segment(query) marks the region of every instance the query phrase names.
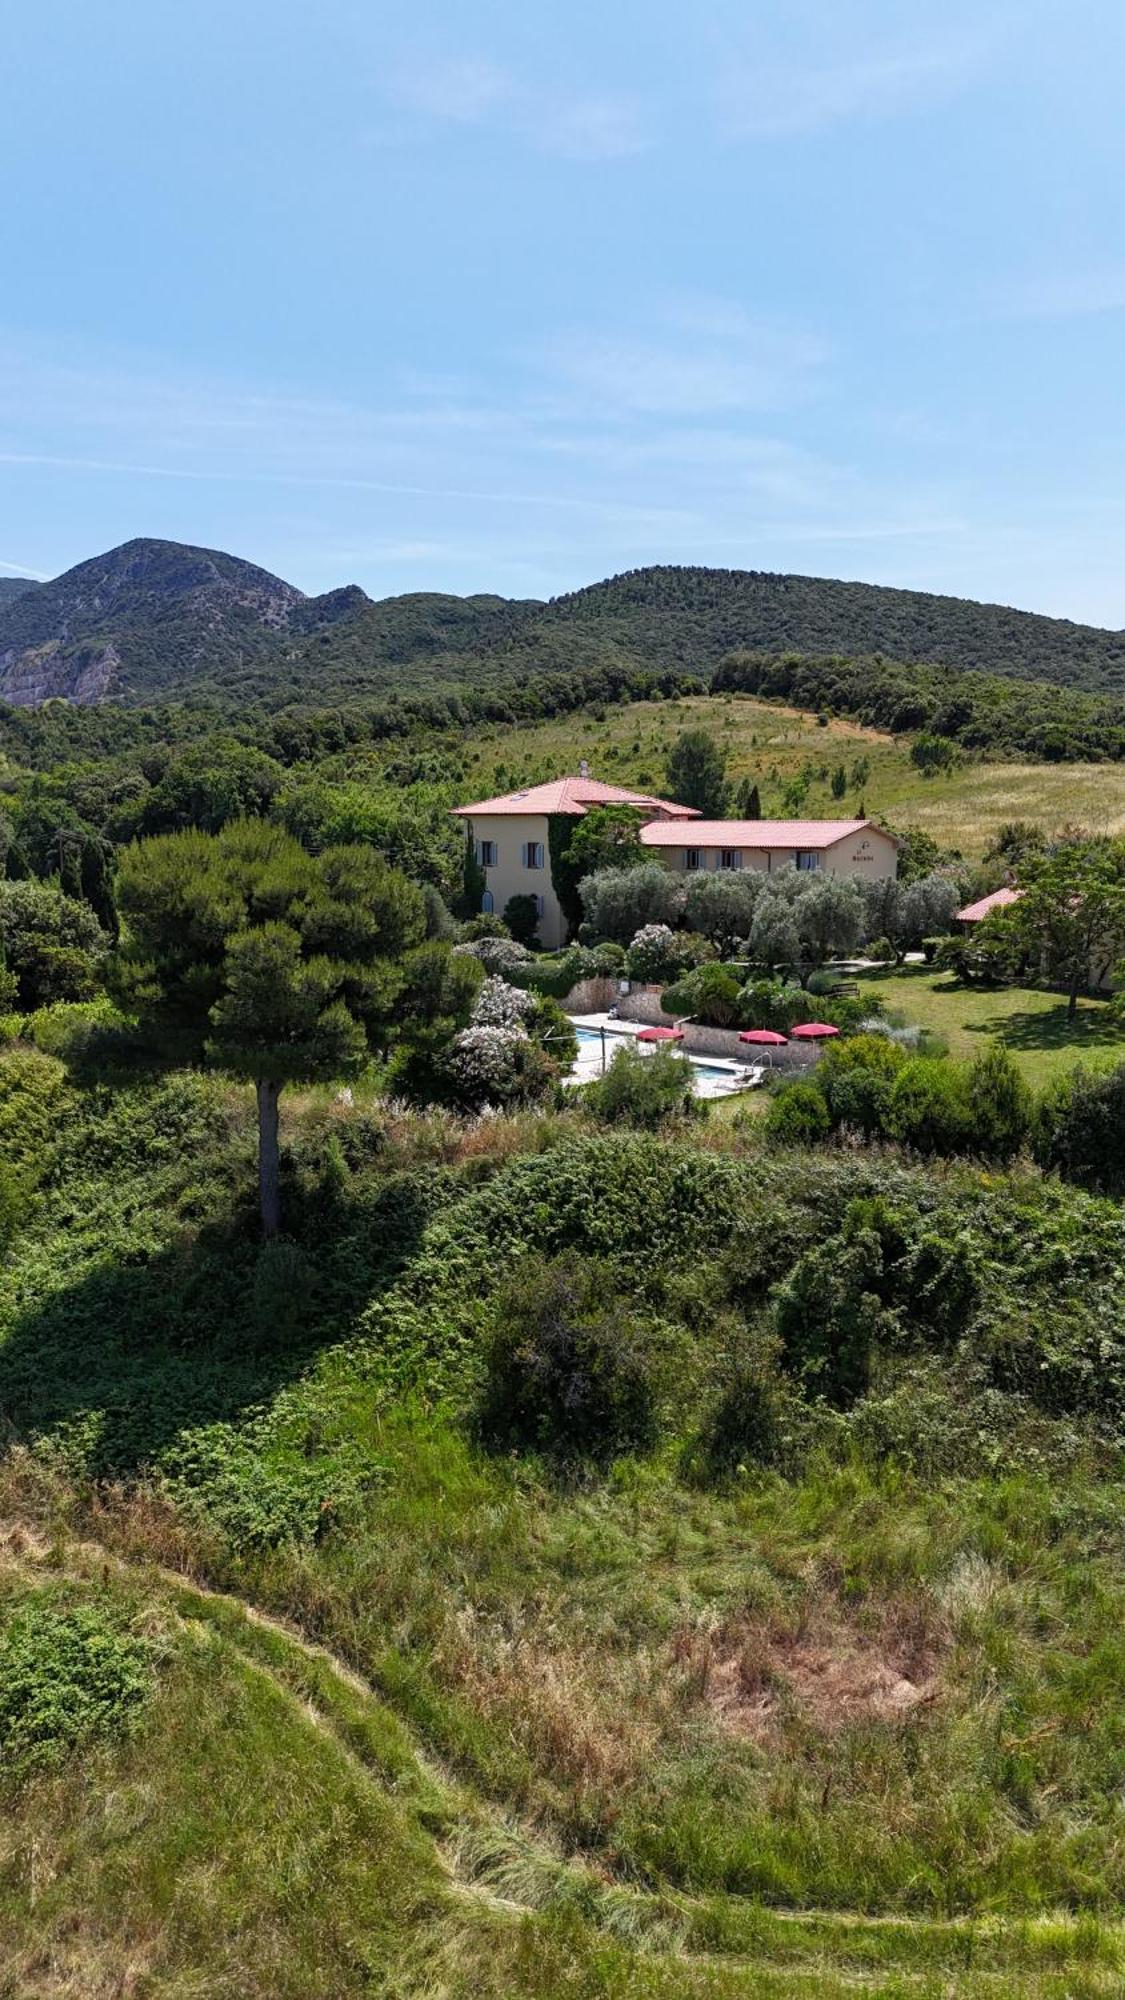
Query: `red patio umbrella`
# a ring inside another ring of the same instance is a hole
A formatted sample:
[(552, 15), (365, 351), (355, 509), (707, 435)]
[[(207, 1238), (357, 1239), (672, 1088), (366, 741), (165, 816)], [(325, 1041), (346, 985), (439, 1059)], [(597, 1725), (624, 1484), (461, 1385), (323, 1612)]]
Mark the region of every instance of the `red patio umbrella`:
[(808, 1040), (818, 1040), (837, 1036), (840, 1032), (838, 1028), (832, 1025), (820, 1022), (806, 1022), (794, 1026), (791, 1032), (793, 1038), (798, 1038)]
[(768, 1047), (779, 1047), (787, 1044), (787, 1037), (779, 1032), (763, 1029), (754, 1029), (740, 1032), (738, 1038), (740, 1042)]
[(678, 1026), (650, 1026), (640, 1030), (636, 1038), (638, 1041), (649, 1042), (679, 1041), (683, 1039), (684, 1030)]

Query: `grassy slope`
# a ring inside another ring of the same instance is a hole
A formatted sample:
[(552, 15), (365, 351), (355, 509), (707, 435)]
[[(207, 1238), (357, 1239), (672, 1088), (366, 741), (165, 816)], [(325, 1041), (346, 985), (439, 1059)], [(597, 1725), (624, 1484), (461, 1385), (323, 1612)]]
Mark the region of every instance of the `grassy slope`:
[[(299, 1318), (277, 1339), (277, 1301), (241, 1224), (249, 1095), (189, 1081), (75, 1105), (52, 1065), (39, 1066), (35, 1096), (64, 1140), (42, 1208), (3, 1277), (3, 1407), (19, 1424), (56, 1437), (68, 1462), (134, 1470), (201, 1420), (223, 1415), (247, 1444), (200, 1464), (210, 1524), (141, 1495), (102, 1495), (9, 1461), (0, 1517), (37, 1526), (42, 1544), (8, 1549), (8, 1569), (74, 1575), (168, 1637), (170, 1658), (143, 1733), (10, 1798), (0, 1862), (0, 1915), (12, 1994), (228, 1994), (780, 1994), (806, 1990), (1062, 1996), (1120, 1991), (1119, 1708), (1125, 1604), (1125, 1519), (1119, 1488), (1074, 1473), (981, 1472), (971, 1483), (823, 1468), (726, 1492), (686, 1486), (665, 1459), (576, 1490), (475, 1452), (443, 1408), (387, 1402), (379, 1315), (354, 1323), (356, 1296), (419, 1284), (418, 1340), (428, 1338), (437, 1273), (430, 1237), (410, 1224), (403, 1166), (444, 1162), (439, 1221), (466, 1199), (513, 1154), (551, 1135), (528, 1124), (467, 1133), (440, 1118), (386, 1128), (375, 1187), (313, 1237), (317, 1264), (288, 1270)], [(765, 1739), (726, 1725), (716, 1704), (730, 1632), (788, 1647), (821, 1621), (829, 1640), (931, 1641), (942, 1655), (941, 1697), (901, 1725), (784, 1709)], [(330, 1531), (304, 1548), (257, 1546), (268, 1497), (303, 1469), (332, 1492), (359, 1453), (367, 1475)], [(153, 1558), (209, 1576), (328, 1644), (362, 1682), (152, 1570)], [(316, 1094), (290, 1108), (289, 1149), (343, 1115)], [(720, 1131), (698, 1143), (734, 1149), (747, 1142)]]
[(1009, 1050), (1037, 1090), (1079, 1060), (1094, 1068), (1125, 1058), (1125, 1027), (1104, 1001), (1081, 999), (1075, 1021), (1068, 1020), (1065, 999), (1054, 993), (1024, 988), (986, 989), (965, 986), (928, 968), (908, 966), (887, 975), (863, 975), (863, 990), (879, 995), (892, 1015), (945, 1036), (954, 1059), (971, 1060), (993, 1039)]
[(924, 781), (909, 760), (909, 743), (842, 721), (819, 727), (814, 716), (747, 698), (698, 697), (665, 703), (639, 703), (608, 711), (603, 722), (582, 714), (527, 727), (481, 730), (474, 738), (473, 786), (485, 797), (499, 785), (507, 787), (574, 768), (580, 756), (588, 757), (594, 775), (610, 782), (660, 787), (669, 747), (683, 728), (703, 726), (713, 731), (729, 750), (731, 778), (750, 775), (759, 783), (765, 815), (780, 813), (782, 785), (808, 763), (831, 770), (842, 761), (849, 773), (859, 756), (869, 759), (871, 773), (860, 788), (850, 785), (844, 799), (833, 799), (827, 781), (813, 783), (804, 810), (808, 816), (851, 816), (863, 805), (870, 817), (887, 819), (898, 827), (920, 827), (944, 845), (977, 859), (1002, 823), (1020, 817), (1053, 829), (1074, 821), (1101, 832), (1125, 830), (1125, 771), (1113, 764), (966, 763), (949, 775)]

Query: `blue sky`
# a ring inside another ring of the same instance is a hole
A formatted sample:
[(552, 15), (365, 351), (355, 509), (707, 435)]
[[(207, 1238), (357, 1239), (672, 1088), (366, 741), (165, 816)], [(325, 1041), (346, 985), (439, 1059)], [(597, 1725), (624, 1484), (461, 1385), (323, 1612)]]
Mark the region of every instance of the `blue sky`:
[(374, 594), (428, 588), (545, 596), (645, 562), (711, 563), (832, 575), (957, 592), (1125, 627), (1125, 119), (1125, 9), (1115, 0), (823, 0), (574, 0), (552, 8), (505, 0), (322, 0), (314, 7), (288, 0), (11, 0), (0, 45), (0, 565), (46, 575), (138, 533), (227, 547), (314, 591), (356, 580)]

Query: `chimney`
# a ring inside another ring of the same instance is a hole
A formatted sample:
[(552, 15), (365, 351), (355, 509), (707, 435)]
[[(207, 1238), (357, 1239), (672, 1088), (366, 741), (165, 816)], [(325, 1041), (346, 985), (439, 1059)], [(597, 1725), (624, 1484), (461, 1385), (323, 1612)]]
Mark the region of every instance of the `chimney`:
[(589, 763), (584, 757), (579, 764), (579, 777), (583, 779), (588, 779), (590, 775)]

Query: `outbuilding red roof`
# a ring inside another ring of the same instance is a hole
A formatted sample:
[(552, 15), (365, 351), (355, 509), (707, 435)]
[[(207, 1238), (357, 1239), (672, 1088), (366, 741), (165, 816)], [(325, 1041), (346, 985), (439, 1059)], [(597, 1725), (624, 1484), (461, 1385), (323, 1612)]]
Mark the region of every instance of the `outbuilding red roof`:
[[(690, 828), (691, 845), (702, 847), (813, 850), (828, 847), (868, 830), (884, 832), (868, 819), (790, 820), (704, 820), (696, 818)], [(642, 827), (641, 844), (656, 847), (684, 845), (684, 831), (673, 825), (658, 822)]]
[(696, 820), (699, 814), (694, 809), (650, 795), (579, 776), (569, 776), (454, 809), (458, 816), (566, 814), (581, 816), (592, 807), (611, 804), (625, 804), (674, 820)]
[(983, 921), (992, 911), (1009, 906), (1020, 898), (1021, 891), (1015, 888), (1005, 886), (962, 908), (956, 914), (956, 921), (972, 923)]

